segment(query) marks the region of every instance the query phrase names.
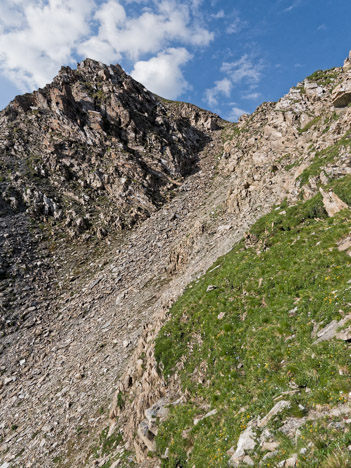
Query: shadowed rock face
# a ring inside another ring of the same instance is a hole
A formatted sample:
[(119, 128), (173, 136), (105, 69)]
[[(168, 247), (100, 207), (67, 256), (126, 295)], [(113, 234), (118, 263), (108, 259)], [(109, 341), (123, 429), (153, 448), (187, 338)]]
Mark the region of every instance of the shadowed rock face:
[[(74, 70), (64, 66), (50, 85), (33, 93), (16, 97), (0, 114), (0, 285), (0, 309), (3, 313), (3, 326), (7, 328), (21, 322), (22, 309), (33, 303), (43, 305), (42, 285), (47, 291), (56, 289), (57, 275), (52, 268), (60, 269), (61, 260), (53, 257), (54, 244), (61, 238), (62, 244), (58, 256), (64, 257), (67, 245), (74, 239), (91, 245), (126, 229), (147, 218), (173, 196), (172, 192), (190, 174), (197, 170), (198, 153), (208, 141), (211, 130), (215, 128), (220, 119), (215, 115), (188, 104), (174, 103), (158, 98), (125, 73), (120, 66), (108, 66), (87, 58)], [(43, 240), (49, 237), (50, 241), (45, 246)], [(38, 287), (32, 288), (37, 279)]]
[[(88, 59), (78, 65), (77, 71), (64, 66), (51, 84), (33, 93), (17, 97), (0, 115), (1, 132), (0, 137), (0, 164), (2, 176), (0, 191), (0, 211), (26, 209), (37, 218), (49, 218), (66, 231), (70, 237), (92, 232), (103, 238), (109, 231), (129, 227), (139, 220), (144, 219), (164, 203), (175, 183), (196, 169), (196, 154), (204, 143), (203, 120), (194, 118), (194, 114), (205, 113), (192, 107), (188, 116), (175, 116), (151, 93), (125, 73), (120, 66), (107, 66), (95, 61)], [(216, 117), (207, 112), (206, 118), (212, 120)]]
[[(191, 280), (195, 280), (244, 236), (245, 246), (258, 245), (254, 236), (245, 235), (255, 221), (285, 199), (293, 204), (301, 198), (308, 199), (317, 193), (319, 186), (350, 174), (350, 135), (351, 107), (334, 109), (332, 90), (348, 80), (351, 72), (340, 69), (319, 73), (294, 87), (277, 103), (264, 103), (250, 116), (243, 116), (237, 125), (221, 121), (218, 117), (189, 104), (166, 101), (150, 93), (124, 73), (120, 68), (86, 60), (75, 71), (64, 67), (52, 84), (32, 94), (16, 98), (0, 115), (0, 309), (3, 322), (0, 346), (0, 438), (0, 462), (15, 467), (54, 467), (108, 466), (127, 449), (135, 454), (139, 466), (158, 466), (160, 460), (147, 456), (153, 450), (158, 421), (165, 417), (168, 403), (180, 402), (179, 379), (167, 386), (158, 373), (154, 352), (154, 340), (172, 305)], [(112, 392), (116, 395), (110, 414), (113, 419), (110, 430), (119, 436), (123, 430), (123, 442), (116, 439), (112, 454), (107, 454), (101, 436), (105, 433)], [(215, 417), (209, 408), (204, 408), (195, 420)], [(207, 367), (201, 365), (194, 377), (204, 382)], [(338, 248), (349, 250), (348, 236)]]
[(341, 84), (341, 85), (337, 86), (333, 92), (333, 103), (336, 108), (340, 108), (345, 107), (351, 103), (351, 81), (347, 81), (347, 82)]

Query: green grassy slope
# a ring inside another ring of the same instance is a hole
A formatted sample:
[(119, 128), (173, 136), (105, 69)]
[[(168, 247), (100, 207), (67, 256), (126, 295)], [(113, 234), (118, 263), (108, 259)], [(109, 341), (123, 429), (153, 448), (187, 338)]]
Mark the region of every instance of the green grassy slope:
[[(252, 419), (265, 416), (276, 403), (275, 399), (285, 392), (291, 392), (283, 397), (291, 402), (291, 407), (271, 420), (268, 426), (280, 445), (275, 456), (262, 462), (265, 452), (257, 448), (251, 455), (256, 466), (274, 466), (294, 453), (298, 453), (298, 467), (335, 467), (350, 466), (346, 453), (351, 440), (351, 432), (341, 417), (333, 417), (327, 414), (329, 409), (346, 401), (351, 390), (351, 348), (349, 343), (334, 339), (313, 345), (312, 332), (315, 324), (320, 323), (321, 328), (333, 320), (339, 320), (351, 310), (351, 257), (337, 249), (337, 243), (351, 232), (351, 213), (347, 209), (330, 219), (325, 211), (319, 194), (310, 200), (291, 207), (283, 204), (261, 219), (252, 227), (249, 236), (224, 257), (220, 258), (202, 278), (191, 284), (169, 312), (170, 316), (157, 338), (155, 352), (160, 371), (170, 380), (177, 370), (187, 398), (186, 403), (172, 407), (169, 418), (161, 425), (157, 438), (158, 455), (162, 456), (168, 447), (168, 458), (163, 460), (163, 467), (228, 467), (227, 450), (236, 445), (239, 436)], [(307, 421), (301, 426), (298, 437), (291, 439), (279, 430), (288, 417), (303, 418), (316, 408), (326, 413), (314, 425)], [(351, 176), (332, 183), (333, 190), (347, 203), (351, 203)], [(214, 409), (218, 411), (194, 426), (194, 419)], [(300, 449), (308, 447), (305, 453), (299, 454)], [(340, 455), (339, 448), (346, 452)]]

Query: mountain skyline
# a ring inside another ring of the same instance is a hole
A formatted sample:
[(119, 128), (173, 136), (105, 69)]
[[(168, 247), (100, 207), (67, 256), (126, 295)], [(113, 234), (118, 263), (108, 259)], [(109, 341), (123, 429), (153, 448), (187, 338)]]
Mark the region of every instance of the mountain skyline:
[(236, 120), (243, 112), (252, 112), (262, 101), (275, 101), (292, 86), (317, 69), (331, 68), (340, 64), (351, 47), (351, 33), (348, 27), (351, 7), (347, 0), (325, 1), (322, 9), (316, 0), (281, 0), (258, 2), (252, 0), (231, 2), (223, 0), (184, 0), (180, 2), (165, 0), (158, 2), (151, 0), (111, 0), (67, 1), (47, 0), (13, 1), (5, 0), (0, 7), (0, 85), (0, 104), (2, 108), (16, 95), (45, 86), (57, 73), (62, 64), (73, 67), (87, 57), (107, 63), (120, 63), (124, 70), (153, 92), (166, 98), (188, 101), (217, 113), (227, 120)]

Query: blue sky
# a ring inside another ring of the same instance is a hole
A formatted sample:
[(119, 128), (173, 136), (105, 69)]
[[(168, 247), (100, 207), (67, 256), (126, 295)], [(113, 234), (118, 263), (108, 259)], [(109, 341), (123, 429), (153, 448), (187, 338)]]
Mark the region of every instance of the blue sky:
[(74, 69), (77, 62), (88, 56), (107, 63), (120, 63), (125, 70), (151, 90), (164, 97), (188, 101), (218, 113), (226, 119), (236, 120), (242, 112), (252, 112), (261, 102), (277, 100), (294, 85), (315, 70), (341, 66), (351, 47), (351, 0), (101, 0), (100, 0), (0, 0), (0, 107), (4, 108), (15, 95), (42, 87), (56, 75), (61, 65), (69, 65)]

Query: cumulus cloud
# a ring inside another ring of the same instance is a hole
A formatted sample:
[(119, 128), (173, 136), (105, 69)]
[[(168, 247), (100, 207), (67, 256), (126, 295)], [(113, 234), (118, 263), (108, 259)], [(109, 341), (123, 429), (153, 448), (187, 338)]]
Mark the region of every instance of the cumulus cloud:
[[(77, 59), (88, 57), (110, 63), (128, 59), (135, 63), (134, 73), (147, 78), (147, 85), (151, 82), (149, 70), (159, 66), (159, 73), (153, 75), (157, 81), (159, 76), (166, 75), (171, 66), (170, 61), (174, 60), (172, 67), (174, 78), (169, 89), (186, 89), (186, 83), (180, 68), (190, 57), (184, 46), (191, 48), (208, 46), (215, 36), (195, 17), (194, 12), (201, 5), (201, 0), (184, 0), (180, 2), (173, 0), (123, 0), (106, 0), (102, 2), (95, 0), (2, 0), (0, 8), (0, 62), (3, 74), (10, 79), (23, 91), (30, 90), (38, 86), (42, 86), (54, 77), (61, 65), (74, 64)], [(134, 3), (138, 4), (139, 13), (135, 13)]]
[[(213, 34), (191, 20), (189, 5), (166, 0), (158, 3), (156, 12), (148, 10), (144, 11), (140, 16), (128, 18), (124, 7), (116, 0), (109, 0), (95, 13), (95, 18), (100, 24), (98, 33), (80, 46), (79, 51), (84, 54), (89, 50), (93, 40), (96, 45), (101, 45), (106, 49), (106, 45), (110, 46), (113, 53), (113, 58), (119, 54), (126, 54), (131, 60), (137, 60), (142, 54), (158, 52), (162, 48), (174, 41), (178, 41), (195, 46), (207, 46), (213, 38)], [(101, 60), (98, 47), (94, 47), (94, 58)]]
[(185, 91), (189, 86), (185, 79), (181, 70), (181, 66), (191, 59), (191, 54), (184, 48), (171, 48), (163, 52), (159, 53), (154, 57), (147, 61), (139, 61), (135, 64), (131, 74), (133, 78), (142, 83), (151, 91), (163, 97), (170, 99), (175, 99)]
[(72, 51), (81, 37), (89, 32), (89, 27), (87, 20), (92, 8), (92, 2), (84, 0), (50, 0), (44, 5), (37, 2), (11, 1), (5, 0), (1, 8), (8, 14), (14, 14), (12, 23), (6, 23), (7, 16), (1, 17), (0, 54), (0, 62), (2, 66), (3, 73), (10, 79), (23, 91), (30, 89), (36, 86), (42, 86), (53, 77), (61, 64), (72, 62)]
[(263, 63), (261, 60), (256, 60), (247, 54), (245, 54), (237, 60), (230, 62), (224, 62), (221, 67), (220, 71), (226, 75), (223, 79), (215, 82), (213, 87), (206, 90), (204, 100), (211, 106), (217, 105), (219, 96), (223, 95), (229, 97), (233, 89), (239, 84), (243, 83), (249, 85), (250, 92), (244, 95), (245, 98), (252, 99), (259, 97), (259, 93), (254, 93), (250, 91), (257, 87), (262, 75)]
[(223, 95), (227, 97), (229, 97), (231, 92), (232, 86), (232, 82), (227, 78), (223, 79), (215, 82), (215, 86), (212, 88), (206, 90), (205, 95), (205, 99), (207, 103), (211, 106), (214, 106), (218, 104), (218, 97), (219, 95)]

